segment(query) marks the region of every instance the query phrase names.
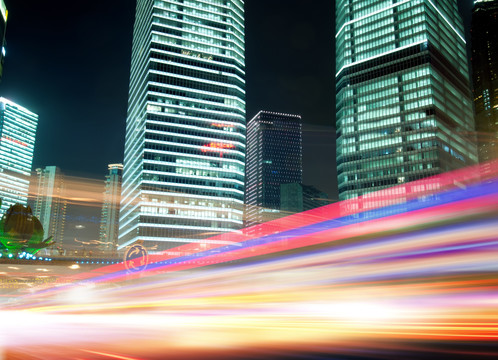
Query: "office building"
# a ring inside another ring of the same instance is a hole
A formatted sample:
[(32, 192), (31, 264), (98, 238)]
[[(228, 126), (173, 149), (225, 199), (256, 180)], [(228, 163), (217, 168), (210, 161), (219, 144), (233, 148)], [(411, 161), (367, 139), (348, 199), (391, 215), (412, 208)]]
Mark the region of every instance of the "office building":
[(39, 219), (43, 227), (45, 239), (51, 236), (56, 243), (52, 247), (64, 247), (64, 234), (66, 219), (67, 201), (65, 179), (59, 168), (55, 166), (48, 166), (36, 169), (36, 180), (33, 185), (34, 200), (33, 215)]
[(103, 204), (101, 214), (100, 233), (99, 231), (100, 248), (112, 254), (117, 250), (119, 229), (119, 214), (121, 194), (121, 186), (123, 166), (122, 164), (109, 164), (108, 169), (109, 173), (106, 177), (105, 184), (105, 190), (103, 198)]
[(480, 0), (482, 1), (475, 1), (472, 16), (472, 25), (471, 29), (472, 41), (472, 54), (471, 61), (472, 65), (474, 98), (479, 161), (484, 162), (498, 158), (498, 30), (498, 1)]
[(264, 111), (260, 111), (254, 118), (249, 121), (247, 129), (246, 192), (245, 197), (246, 211), (245, 215), (246, 227), (266, 222), (280, 217), (280, 184), (302, 182), (302, 123), (301, 116)]
[(474, 133), (474, 124), (463, 26), (456, 0), (441, 0), (361, 1), (337, 0), (336, 5), (336, 113), (338, 183), (340, 200), (352, 198), (386, 188), (473, 164), (477, 161), (477, 156)]
[(164, 250), (186, 243), (201, 242), (207, 237), (242, 228), (244, 185), (245, 142), (245, 89), (244, 2), (240, 0), (211, 0), (201, 1), (183, 0), (137, 0), (133, 39), (131, 67), (120, 217), (119, 250), (141, 240), (148, 249)]
[(19, 105), (0, 96), (0, 198), (2, 202), (0, 209), (0, 215), (3, 215), (10, 206), (17, 203), (26, 206), (27, 204), (36, 132), (38, 121), (38, 115)]
[(0, 21), (0, 80), (1, 80), (3, 72), (4, 58), (6, 54), (5, 45), (5, 38), (7, 22), (8, 15), (8, 11), (4, 2), (4, 0), (0, 0), (0, 14), (1, 12)]
[(280, 185), (280, 210), (282, 214), (289, 215), (294, 213), (298, 213), (327, 205), (331, 203), (328, 198), (328, 195), (315, 187), (310, 185), (306, 185), (298, 183), (288, 183)]

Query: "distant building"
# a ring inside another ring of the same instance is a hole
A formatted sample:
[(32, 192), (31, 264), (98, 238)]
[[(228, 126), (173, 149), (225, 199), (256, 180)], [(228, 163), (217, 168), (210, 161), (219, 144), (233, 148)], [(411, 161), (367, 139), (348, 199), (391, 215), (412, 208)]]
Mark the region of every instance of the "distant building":
[(19, 105), (0, 96), (0, 198), (2, 202), (0, 210), (0, 216), (12, 205), (18, 203), (23, 205), (27, 205), (29, 187), (34, 149), (36, 131), (38, 122), (38, 115)]
[(483, 0), (474, 2), (474, 8), (472, 14), (472, 25), (471, 29), (472, 39), (472, 61), (473, 83), (474, 99), (476, 118), (476, 128), (478, 135), (478, 146), (479, 162), (485, 162), (494, 159), (498, 159), (498, 30), (498, 1), (488, 1)]
[(5, 5), (4, 0), (0, 0), (0, 14), (1, 12), (0, 19), (0, 80), (1, 80), (3, 72), (3, 70), (4, 58), (6, 54), (5, 47), (5, 37), (8, 14), (8, 11)]
[(36, 169), (36, 182), (33, 186), (35, 199), (33, 209), (33, 215), (37, 217), (42, 224), (45, 234), (45, 238), (51, 236), (55, 242), (54, 247), (65, 247), (63, 242), (66, 219), (67, 201), (65, 179), (59, 168), (55, 166), (47, 166), (45, 167)]
[(298, 213), (327, 205), (331, 203), (328, 199), (328, 195), (313, 186), (300, 184), (301, 183), (289, 183), (280, 185), (280, 210), (285, 215), (289, 215), (293, 213)]
[(260, 111), (253, 119), (249, 121), (247, 130), (246, 183), (245, 201), (246, 209), (245, 218), (247, 226), (258, 224), (280, 217), (280, 184), (302, 182), (302, 123), (301, 116), (264, 111)]
[(109, 164), (108, 167), (109, 173), (106, 177), (103, 204), (101, 213), (100, 234), (99, 239), (101, 243), (101, 249), (105, 251), (110, 251), (113, 253), (117, 250), (119, 230), (119, 215), (121, 195), (121, 185), (123, 170), (123, 164)]
[(397, 185), (475, 164), (477, 160), (477, 151), (475, 141), (475, 129), (462, 18), (459, 14), (456, 0), (424, 1), (361, 1), (338, 0), (336, 6), (336, 99), (337, 161), (339, 200), (350, 199)]

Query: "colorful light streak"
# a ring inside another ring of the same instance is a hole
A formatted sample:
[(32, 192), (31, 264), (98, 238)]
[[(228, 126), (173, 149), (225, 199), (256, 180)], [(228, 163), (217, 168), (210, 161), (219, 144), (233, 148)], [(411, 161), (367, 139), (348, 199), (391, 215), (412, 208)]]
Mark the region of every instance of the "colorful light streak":
[[(217, 354), (215, 358), (231, 357), (236, 354), (251, 354), (260, 358), (274, 358), (298, 353), (360, 355), (364, 358), (412, 358), (409, 354), (436, 355), (440, 358), (451, 358), (456, 356), (489, 357), (496, 355), (498, 334), (498, 185), (496, 181), (480, 184), (468, 176), (464, 190), (448, 181), (441, 189), (423, 197), (418, 194), (386, 207), (365, 211), (344, 210), (344, 203), (329, 207), (329, 217), (322, 209), (292, 218), (300, 221), (278, 220), (261, 227), (257, 236), (251, 239), (247, 230), (232, 235), (238, 246), (206, 246), (206, 250), (195, 252), (190, 244), (156, 256), (155, 268), (138, 275), (126, 274), (116, 265), (79, 275), (93, 285), (79, 288), (90, 296), (85, 301), (82, 294), (70, 303), (64, 295), (71, 290), (62, 286), (58, 291), (40, 291), (19, 300), (19, 304), (2, 313), (2, 319), (18, 320), (11, 332), (3, 335), (6, 342), (19, 351), (28, 351), (35, 344), (44, 344), (46, 350), (62, 347), (65, 358), (85, 358), (107, 354), (141, 359), (202, 358), (202, 354)], [(235, 259), (245, 262), (207, 268), (202, 266)], [(31, 324), (28, 332), (22, 324)], [(105, 287), (117, 282), (116, 288)]]

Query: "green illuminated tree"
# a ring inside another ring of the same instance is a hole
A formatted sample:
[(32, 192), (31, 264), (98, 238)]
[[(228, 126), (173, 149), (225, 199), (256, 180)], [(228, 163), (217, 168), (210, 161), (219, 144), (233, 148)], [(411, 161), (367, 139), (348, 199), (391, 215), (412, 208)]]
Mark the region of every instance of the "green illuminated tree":
[(26, 207), (20, 204), (15, 204), (10, 207), (2, 217), (0, 221), (0, 242), (3, 248), (7, 250), (9, 253), (16, 254), (23, 252), (34, 254), (40, 250), (49, 246), (55, 243), (51, 237), (44, 240), (44, 232), (43, 227), (39, 219), (33, 216), (30, 206)]

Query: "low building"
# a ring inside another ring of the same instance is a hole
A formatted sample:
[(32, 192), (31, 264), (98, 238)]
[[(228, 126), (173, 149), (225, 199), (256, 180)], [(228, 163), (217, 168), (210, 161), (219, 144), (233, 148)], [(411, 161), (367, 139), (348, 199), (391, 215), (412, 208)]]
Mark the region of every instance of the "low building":
[(320, 190), (313, 186), (300, 184), (301, 183), (289, 183), (280, 185), (280, 210), (283, 215), (289, 215), (294, 213), (298, 213), (327, 205), (331, 203), (328, 198), (328, 195)]
[(108, 167), (109, 172), (106, 177), (103, 204), (101, 213), (100, 234), (99, 239), (101, 244), (100, 246), (102, 250), (114, 253), (116, 252), (118, 244), (119, 226), (119, 215), (121, 195), (121, 186), (123, 170), (123, 164), (109, 164)]
[(66, 216), (67, 204), (65, 180), (64, 176), (58, 167), (54, 166), (47, 166), (45, 167), (36, 169), (36, 180), (33, 185), (34, 198), (33, 215), (39, 219), (43, 227), (46, 238), (51, 236), (55, 243), (52, 247), (64, 248), (64, 233), (66, 221)]

